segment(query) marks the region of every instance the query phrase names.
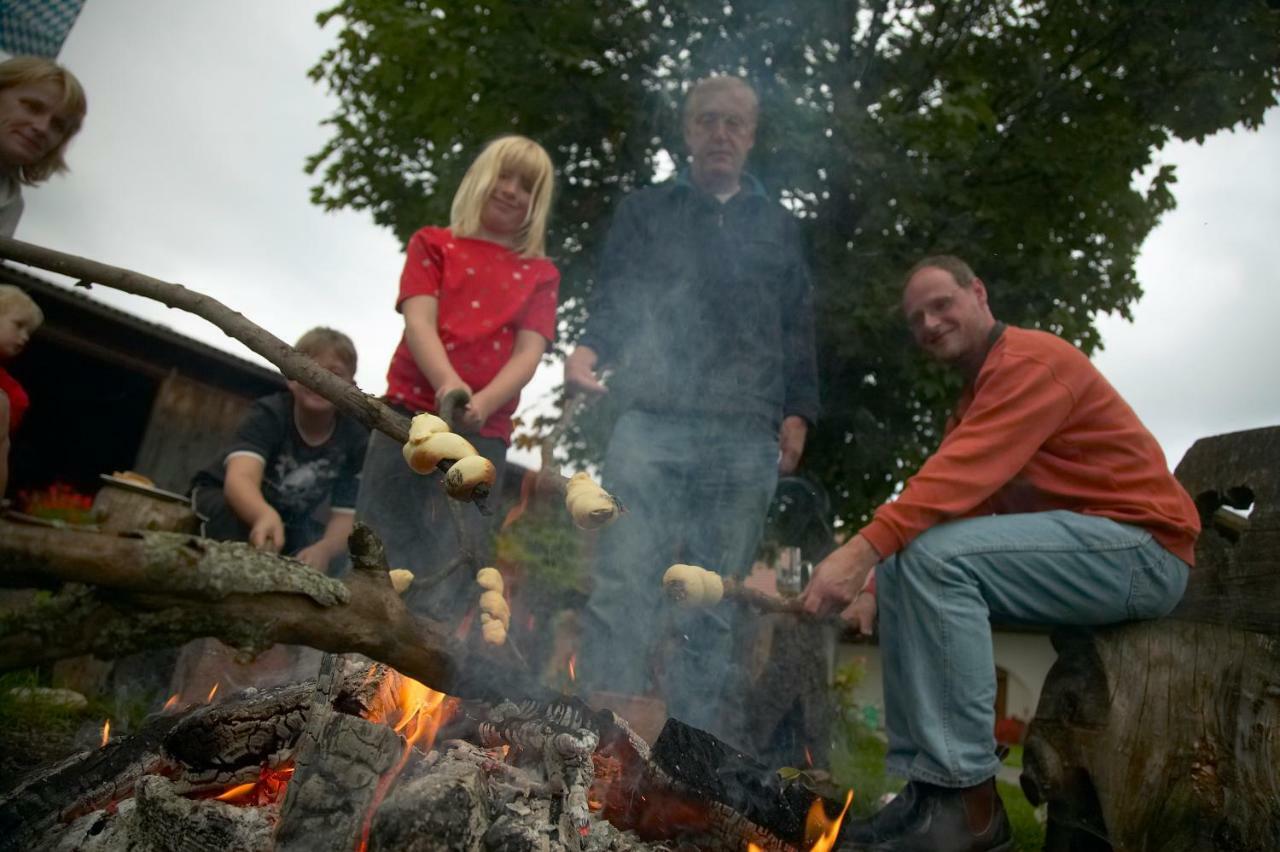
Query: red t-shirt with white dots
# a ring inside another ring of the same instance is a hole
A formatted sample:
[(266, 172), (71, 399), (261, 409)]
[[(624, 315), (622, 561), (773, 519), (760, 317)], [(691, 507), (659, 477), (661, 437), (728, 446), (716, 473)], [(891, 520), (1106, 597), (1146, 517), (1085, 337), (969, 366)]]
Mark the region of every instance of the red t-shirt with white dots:
[[(559, 272), (548, 259), (522, 257), (505, 247), (487, 240), (455, 237), (448, 228), (425, 227), (410, 239), (396, 303), (398, 312), (406, 299), (420, 295), (436, 296), (438, 303), (437, 330), (455, 372), (476, 392), (487, 385), (511, 357), (518, 330), (529, 329), (552, 341), (555, 335)], [(406, 339), (402, 336), (388, 370), (388, 400), (415, 411), (437, 411), (434, 391), (414, 361)], [(488, 418), (479, 434), (511, 442), (512, 418), (519, 401), (518, 395)]]

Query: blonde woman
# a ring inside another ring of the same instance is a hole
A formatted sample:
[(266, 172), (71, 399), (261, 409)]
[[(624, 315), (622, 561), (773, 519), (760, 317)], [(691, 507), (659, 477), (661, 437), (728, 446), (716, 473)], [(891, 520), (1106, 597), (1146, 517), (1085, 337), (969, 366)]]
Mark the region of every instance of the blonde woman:
[(80, 129), (87, 110), (85, 94), (78, 80), (66, 69), (47, 59), (23, 56), (0, 62), (0, 235), (12, 237), (23, 211), (22, 187), (39, 184), (55, 174), (67, 170), (64, 154), (69, 141)]
[[(396, 306), (404, 317), (405, 331), (388, 370), (387, 401), (407, 414), (439, 411), (439, 401), (456, 388), (471, 396), (458, 425), (478, 451), (494, 464), (501, 480), (520, 392), (532, 377), (555, 332), (559, 271), (545, 255), (545, 232), (553, 192), (554, 170), (546, 150), (528, 138), (512, 135), (491, 141), (468, 169), (454, 197), (449, 227), (424, 227), (410, 239)], [(469, 572), (455, 571), (442, 578), (457, 551), (446, 499), (437, 477), (418, 476), (405, 465), (399, 445), (375, 432), (364, 467), (357, 515), (382, 537), (392, 565), (411, 569), (417, 578), (407, 598), (415, 608), (439, 618), (453, 618), (465, 605)], [(476, 511), (465, 512), (467, 547), (482, 559), (489, 546), (490, 529)]]

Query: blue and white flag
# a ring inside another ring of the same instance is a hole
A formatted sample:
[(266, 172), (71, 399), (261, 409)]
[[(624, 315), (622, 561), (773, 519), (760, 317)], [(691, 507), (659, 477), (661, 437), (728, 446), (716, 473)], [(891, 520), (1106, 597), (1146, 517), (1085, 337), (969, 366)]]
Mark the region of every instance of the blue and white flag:
[(0, 0), (0, 49), (12, 55), (36, 55), (52, 59), (56, 57), (86, 0)]

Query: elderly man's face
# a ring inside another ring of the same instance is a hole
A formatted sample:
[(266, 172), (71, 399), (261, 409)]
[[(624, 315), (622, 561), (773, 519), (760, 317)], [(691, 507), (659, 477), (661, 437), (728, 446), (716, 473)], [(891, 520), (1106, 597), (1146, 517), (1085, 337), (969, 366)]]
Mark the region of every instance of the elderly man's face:
[(756, 117), (752, 97), (745, 91), (733, 88), (703, 94), (699, 97), (694, 109), (687, 116), (684, 130), (685, 140), (692, 157), (691, 169), (693, 182), (705, 191), (716, 192), (736, 189), (745, 166), (746, 159), (755, 141)]
[(60, 111), (61, 90), (52, 80), (32, 83), (24, 83), (0, 89), (0, 166), (11, 168), (33, 165), (41, 160), (66, 138), (70, 122)]
[(925, 267), (912, 276), (903, 290), (903, 310), (916, 343), (930, 356), (942, 362), (962, 367), (973, 366), (975, 359), (979, 364), (986, 351), (988, 335), (994, 323), (987, 301), (984, 283), (975, 278), (968, 287), (961, 287), (950, 272), (936, 267)]

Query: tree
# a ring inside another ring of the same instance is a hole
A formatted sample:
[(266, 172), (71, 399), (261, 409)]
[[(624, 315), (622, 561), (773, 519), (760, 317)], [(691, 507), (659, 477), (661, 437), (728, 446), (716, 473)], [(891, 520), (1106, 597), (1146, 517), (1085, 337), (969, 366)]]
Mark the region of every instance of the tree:
[[(604, 2), (596, 0), (449, 2), (445, 0), (345, 0), (319, 18), (340, 23), (339, 40), (311, 72), (339, 97), (329, 142), (307, 165), (320, 178), (313, 199), (325, 207), (366, 209), (405, 240), (421, 224), (445, 221), (452, 191), (481, 142), (502, 132), (519, 131), (543, 141), (563, 170), (551, 244), (564, 273), (562, 317), (570, 340), (580, 326), (599, 239), (621, 194), (651, 181), (681, 148), (678, 105), (686, 83), (713, 71), (746, 74), (762, 94), (762, 121), (752, 167), (803, 222), (817, 291), (824, 414), (804, 464), (833, 491), (837, 513), (853, 522), (882, 500), (938, 441), (940, 418), (954, 390), (953, 381), (912, 353), (896, 310), (902, 271), (926, 252), (953, 251), (971, 259), (989, 285), (997, 315), (1013, 323), (1050, 329), (1090, 352), (1100, 344), (1093, 320), (1101, 312), (1128, 313), (1141, 294), (1133, 264), (1144, 239), (1173, 202), (1174, 169), (1149, 170), (1154, 152), (1171, 139), (1199, 139), (1226, 127), (1257, 127), (1280, 87), (1280, 14), (1261, 0), (1206, 7), (1190, 0), (930, 3), (907, 0), (717, 0)], [(590, 447), (589, 430), (579, 430), (577, 448)]]

